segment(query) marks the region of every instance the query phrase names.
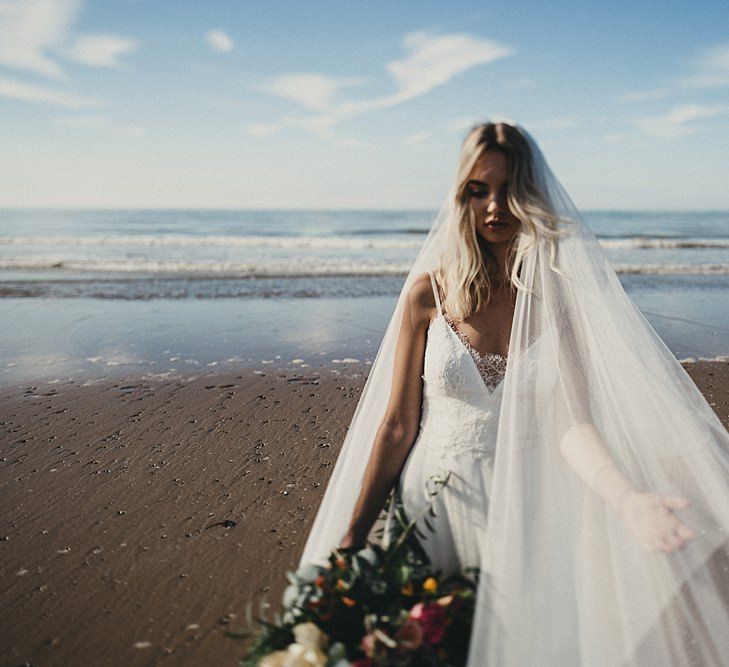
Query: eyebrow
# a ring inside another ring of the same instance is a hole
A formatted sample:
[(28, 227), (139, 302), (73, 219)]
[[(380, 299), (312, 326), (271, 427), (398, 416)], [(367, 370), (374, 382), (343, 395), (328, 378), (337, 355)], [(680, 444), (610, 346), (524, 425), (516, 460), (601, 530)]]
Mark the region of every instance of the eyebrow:
[[(471, 184), (484, 186), (488, 187), (488, 184), (482, 181), (475, 179), (470, 179), (467, 183), (467, 185), (471, 185)], [(509, 182), (505, 180), (504, 185), (508, 183)]]

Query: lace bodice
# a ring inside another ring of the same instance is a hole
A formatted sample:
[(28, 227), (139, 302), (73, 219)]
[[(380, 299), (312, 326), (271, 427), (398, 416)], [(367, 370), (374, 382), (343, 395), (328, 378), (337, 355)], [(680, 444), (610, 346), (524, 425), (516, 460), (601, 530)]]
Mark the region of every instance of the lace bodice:
[(493, 390), (498, 386), (503, 379), (506, 371), (507, 361), (507, 357), (497, 353), (490, 352), (482, 355), (473, 347), (465, 334), (461, 331), (450, 317), (444, 314), (443, 316), (446, 321), (451, 327), (473, 358), (479, 372), (486, 386)]
[(421, 436), (425, 438), (428, 449), (443, 458), (465, 454), (477, 458), (493, 458), (495, 451), (496, 433), (500, 403), (507, 359), (496, 353), (482, 357), (463, 334), (447, 320), (442, 310), (435, 280), (431, 272), (431, 277), (438, 315), (429, 328), (425, 355), (423, 401)]

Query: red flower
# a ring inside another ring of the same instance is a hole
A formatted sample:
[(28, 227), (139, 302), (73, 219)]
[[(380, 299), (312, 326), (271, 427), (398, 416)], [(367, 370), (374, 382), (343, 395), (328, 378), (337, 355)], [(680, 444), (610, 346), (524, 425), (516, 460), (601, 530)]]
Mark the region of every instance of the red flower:
[(419, 648), (423, 641), (423, 629), (419, 622), (409, 619), (396, 631), (395, 638), (398, 642), (398, 646), (396, 653), (400, 658), (404, 657), (409, 653), (414, 651)]
[(409, 617), (419, 623), (423, 630), (423, 642), (428, 645), (433, 646), (438, 644), (443, 640), (447, 619), (445, 609), (440, 605), (436, 603), (427, 604), (421, 602), (413, 606), (409, 613)]

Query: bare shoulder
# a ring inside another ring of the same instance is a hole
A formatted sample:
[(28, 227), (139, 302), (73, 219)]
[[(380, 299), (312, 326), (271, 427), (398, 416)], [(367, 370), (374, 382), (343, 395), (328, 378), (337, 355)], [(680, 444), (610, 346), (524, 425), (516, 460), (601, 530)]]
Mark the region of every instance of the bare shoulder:
[(417, 328), (427, 329), (436, 312), (436, 306), (430, 276), (426, 271), (415, 277), (408, 294), (408, 298), (413, 326)]

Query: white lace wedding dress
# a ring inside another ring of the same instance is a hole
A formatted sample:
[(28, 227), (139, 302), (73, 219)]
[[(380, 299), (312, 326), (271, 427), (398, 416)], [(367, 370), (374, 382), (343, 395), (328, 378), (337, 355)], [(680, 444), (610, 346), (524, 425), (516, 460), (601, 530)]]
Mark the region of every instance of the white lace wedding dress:
[(479, 554), (483, 552), (475, 538), (487, 520), (488, 500), (491, 486), (500, 403), (507, 358), (493, 352), (482, 357), (442, 309), (434, 274), (430, 272), (437, 312), (428, 329), (424, 362), (422, 412), (419, 433), (411, 448), (398, 482), (405, 512), (410, 519), (426, 510), (428, 503), (427, 489), (433, 490), (437, 487), (430, 478), (432, 474), (450, 472), (447, 484), (439, 489), (432, 507), (437, 516), (428, 518), (435, 530), (431, 532), (420, 520), (418, 524), (426, 536), (421, 542), (434, 568), (441, 569), (446, 576), (458, 572), (468, 577), (467, 567), (482, 567)]

